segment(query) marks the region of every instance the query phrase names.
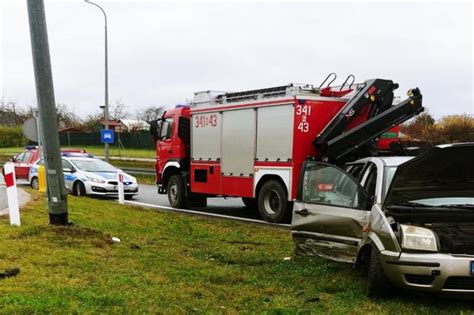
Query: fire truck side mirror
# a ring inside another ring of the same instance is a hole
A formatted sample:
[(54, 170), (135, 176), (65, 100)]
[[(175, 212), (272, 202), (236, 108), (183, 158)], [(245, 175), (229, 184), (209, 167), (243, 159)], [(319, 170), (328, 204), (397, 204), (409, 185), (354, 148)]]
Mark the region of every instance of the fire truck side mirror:
[(150, 138), (152, 142), (156, 142), (158, 137), (159, 125), (159, 120), (155, 120), (150, 122)]

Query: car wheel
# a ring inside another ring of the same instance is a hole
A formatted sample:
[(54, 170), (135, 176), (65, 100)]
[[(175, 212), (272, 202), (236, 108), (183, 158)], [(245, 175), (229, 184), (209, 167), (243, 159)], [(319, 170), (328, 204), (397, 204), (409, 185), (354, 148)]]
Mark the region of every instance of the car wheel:
[(30, 184), (33, 189), (35, 190), (39, 190), (39, 181), (37, 177), (33, 177), (31, 181), (31, 184)]
[(127, 200), (132, 200), (134, 197), (134, 195), (126, 195), (123, 197)]
[(174, 208), (184, 208), (186, 204), (185, 193), (185, 188), (183, 178), (179, 175), (174, 175), (172, 176), (171, 176), (168, 182), (167, 190), (168, 198), (170, 205)]
[(372, 249), (371, 253), (369, 269), (368, 277), (367, 294), (368, 297), (376, 299), (379, 298), (383, 298), (389, 296), (393, 289), (392, 285), (385, 275), (380, 261), (378, 257), (375, 249)]
[(73, 187), (73, 194), (77, 196), (85, 196), (86, 194), (86, 192), (84, 184), (81, 182), (79, 181), (75, 183)]
[(291, 211), (292, 203), (288, 202), (287, 194), (286, 190), (283, 186), (280, 181), (275, 180), (271, 180), (265, 183), (264, 183), (258, 195), (258, 209), (263, 219), (266, 221), (274, 223), (281, 222), (287, 222), (291, 216)]

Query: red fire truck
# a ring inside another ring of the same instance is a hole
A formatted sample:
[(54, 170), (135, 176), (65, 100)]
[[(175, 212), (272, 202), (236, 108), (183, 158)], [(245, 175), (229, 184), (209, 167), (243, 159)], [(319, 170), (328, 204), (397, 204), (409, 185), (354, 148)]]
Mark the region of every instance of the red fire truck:
[(180, 208), (206, 206), (207, 197), (241, 197), (246, 206), (257, 207), (264, 220), (271, 222), (282, 222), (291, 217), (292, 201), (296, 198), (298, 180), (303, 160), (310, 158), (336, 163), (372, 154), (370, 143), (385, 132), (423, 111), (421, 94), (418, 89), (409, 90), (409, 98), (393, 106), (393, 92), (399, 85), (389, 80), (373, 79), (357, 85), (351, 76), (340, 86), (323, 86), (336, 77), (332, 74), (319, 86), (291, 84), (283, 86), (239, 92), (218, 92), (208, 91), (195, 93), (191, 106), (179, 106), (165, 112), (161, 119), (152, 123), (151, 132), (156, 141), (156, 182), (159, 194), (167, 194), (171, 207)]

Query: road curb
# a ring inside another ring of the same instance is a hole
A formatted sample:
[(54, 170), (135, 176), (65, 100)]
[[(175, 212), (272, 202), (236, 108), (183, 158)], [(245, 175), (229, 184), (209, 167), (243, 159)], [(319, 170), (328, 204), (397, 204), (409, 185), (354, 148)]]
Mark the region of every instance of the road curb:
[(208, 218), (221, 219), (246, 223), (259, 225), (263, 225), (283, 229), (288, 229), (292, 226), (290, 224), (286, 224), (272, 223), (256, 219), (244, 218), (237, 217), (228, 215), (223, 215), (219, 214), (202, 212), (197, 210), (182, 209), (163, 206), (154, 205), (146, 203), (134, 201), (127, 201), (126, 199), (125, 204), (131, 205), (163, 212), (173, 212), (185, 214), (190, 215), (195, 215)]

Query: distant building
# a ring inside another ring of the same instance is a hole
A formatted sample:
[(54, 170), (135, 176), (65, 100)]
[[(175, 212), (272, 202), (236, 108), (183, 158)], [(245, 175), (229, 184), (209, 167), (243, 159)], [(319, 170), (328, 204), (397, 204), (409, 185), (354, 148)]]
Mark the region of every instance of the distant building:
[[(120, 121), (114, 120), (109, 120), (109, 129), (113, 130), (116, 132), (122, 132), (123, 130), (123, 125)], [(99, 130), (105, 128), (105, 122), (101, 121), (100, 120), (98, 127)]]
[[(150, 126), (146, 121), (140, 120), (126, 119), (122, 119), (120, 120), (109, 120), (109, 129), (111, 129), (115, 131), (116, 132), (133, 132), (145, 130), (149, 130)], [(99, 122), (98, 129), (103, 129), (105, 125), (105, 124), (103, 121)]]
[(123, 119), (119, 120), (119, 121), (122, 125), (122, 131), (125, 132), (131, 132), (145, 130), (149, 130), (150, 126), (146, 121), (141, 120)]

